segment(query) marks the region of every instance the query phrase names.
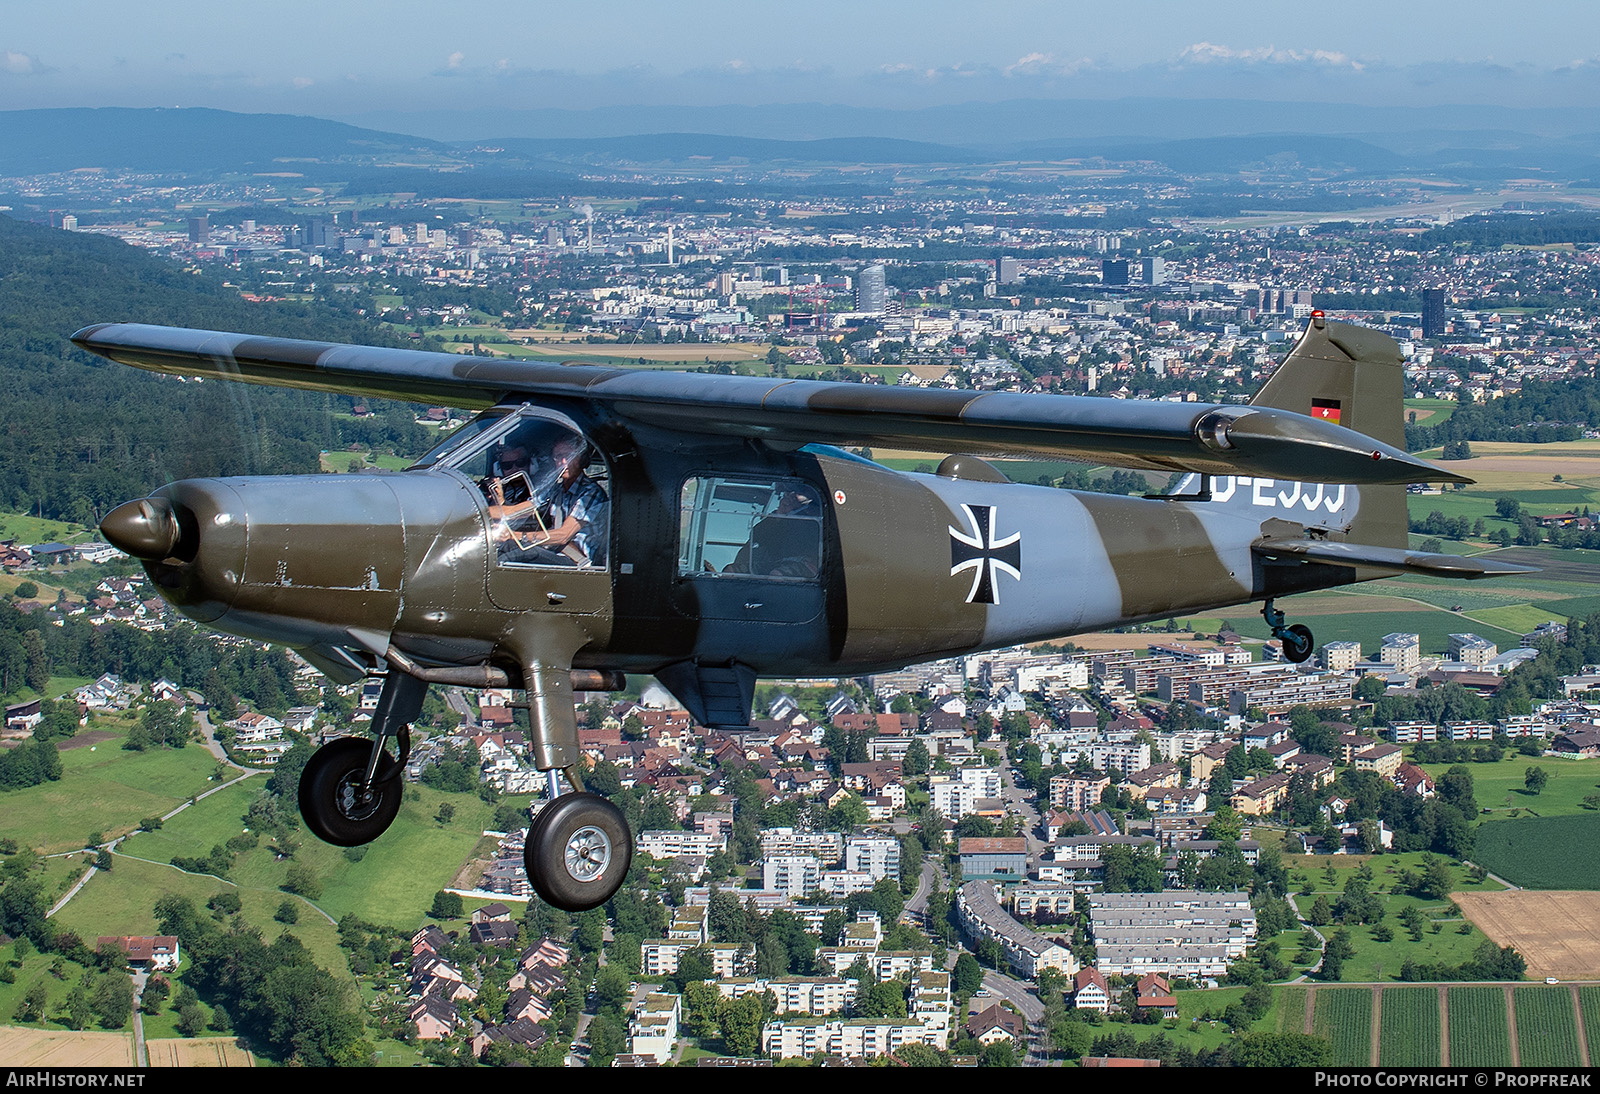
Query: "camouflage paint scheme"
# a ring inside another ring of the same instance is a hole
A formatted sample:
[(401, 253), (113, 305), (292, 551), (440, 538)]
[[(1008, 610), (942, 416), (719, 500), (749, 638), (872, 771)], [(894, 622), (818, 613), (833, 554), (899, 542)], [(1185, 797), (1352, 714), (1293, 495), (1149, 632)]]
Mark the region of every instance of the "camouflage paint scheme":
[[(215, 629), (295, 647), (333, 678), (347, 683), (383, 665), (477, 668), (528, 690), (539, 767), (567, 768), (578, 760), (570, 669), (654, 673), (706, 724), (744, 724), (755, 677), (768, 674), (849, 675), (955, 654), (1197, 612), (1409, 570), (1475, 577), (1510, 571), (1477, 562), (1405, 551), (1403, 482), (1457, 477), (1401, 453), (1401, 355), (1387, 335), (1317, 320), (1248, 408), (881, 388), (552, 366), (142, 327), (89, 327), (74, 340), (99, 354), (155, 369), (543, 414), (588, 437), (606, 468), (612, 534), (608, 568), (501, 565), (491, 547), (489, 506), (477, 483), (445, 458), (403, 473), (182, 481), (120, 508), (103, 525), (110, 540), (139, 556), (162, 594), (184, 614)], [(806, 581), (679, 569), (680, 505), (686, 481), (711, 474), (809, 483), (822, 503), (821, 572)], [(938, 444), (956, 451), (1042, 452), (1189, 473), (1167, 498), (1124, 497), (1013, 484), (973, 454), (951, 456), (936, 474), (901, 474), (822, 443), (832, 432), (858, 440)], [(1314, 402), (1341, 418), (1339, 426), (1305, 417)]]

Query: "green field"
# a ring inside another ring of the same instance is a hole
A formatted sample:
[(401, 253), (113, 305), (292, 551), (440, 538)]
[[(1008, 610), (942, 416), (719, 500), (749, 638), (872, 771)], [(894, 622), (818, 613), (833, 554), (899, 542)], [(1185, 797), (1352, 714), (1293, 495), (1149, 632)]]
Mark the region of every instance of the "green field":
[[(322, 881), (323, 893), (313, 903), (334, 921), (350, 911), (369, 921), (410, 929), (421, 921), (436, 891), (449, 885), (457, 869), (467, 860), (493, 810), (473, 795), (448, 795), (423, 787), (407, 787), (407, 799), (389, 832), (370, 846), (360, 862), (351, 862), (341, 849), (324, 844), (300, 828), (294, 861), (310, 864)], [(169, 821), (160, 831), (133, 835), (120, 848), (127, 854), (166, 864), (175, 856), (197, 857), (243, 831), (242, 817), (262, 783), (253, 780), (211, 796)], [(275, 893), (286, 877), (289, 862), (276, 860), (266, 844), (239, 856), (229, 877), (242, 888)], [(448, 797), (458, 812), (449, 827), (440, 827), (433, 819), (440, 803)], [(270, 903), (273, 910), (284, 897), (281, 893)], [(302, 911), (302, 925), (314, 913)]]
[(88, 536), (92, 530), (86, 526), (62, 521), (41, 518), (10, 511), (0, 511), (0, 540), (17, 539), (24, 543), (71, 542)]
[(1591, 1065), (1595, 1058), (1596, 1051), (1600, 1049), (1600, 987), (1592, 986), (1582, 986), (1578, 988), (1580, 1014), (1586, 1041), (1590, 1048)]
[(1309, 989), (1301, 986), (1284, 986), (1275, 989), (1273, 1008), (1262, 1022), (1262, 1026), (1275, 1032), (1304, 1033), (1310, 994)]
[(164, 814), (194, 795), (214, 787), (215, 758), (205, 749), (194, 745), (181, 749), (156, 749), (143, 752), (123, 751), (119, 735), (85, 747), (64, 748), (60, 753), (64, 776), (58, 781), (0, 794), (0, 832), (42, 853), (65, 852), (81, 845), (91, 832), (101, 831), (109, 838), (132, 831), (143, 817)]
[(1505, 1066), (1511, 1063), (1510, 1038), (1504, 990), (1496, 987), (1451, 987), (1448, 992), (1449, 1056), (1451, 1066), (1474, 1067)]
[(1573, 854), (1573, 848), (1592, 847), (1595, 839), (1600, 837), (1600, 813), (1584, 816), (1539, 817), (1487, 822), (1478, 828), (1474, 860), (1492, 872), (1523, 888), (1559, 890), (1600, 890), (1600, 861), (1586, 854)]
[[(1581, 799), (1596, 792), (1600, 781), (1600, 762), (1514, 755), (1496, 763), (1466, 765), (1473, 777), (1475, 798), (1480, 809), (1494, 810), (1497, 818), (1514, 809), (1540, 817), (1563, 816), (1597, 816), (1594, 812), (1583, 807)], [(1526, 770), (1534, 765), (1540, 768), (1549, 776), (1544, 790), (1537, 795), (1525, 790)], [(1452, 765), (1424, 763), (1423, 768), (1436, 779)]]
[(1529, 987), (1513, 991), (1521, 1067), (1573, 1067), (1581, 1064), (1577, 1030), (1571, 993), (1567, 987)]
[(1439, 993), (1434, 987), (1385, 988), (1381, 996), (1379, 1062), (1383, 1066), (1428, 1067), (1440, 1065), (1440, 1036)]
[(1342, 990), (1319, 989), (1315, 994), (1314, 1034), (1329, 1039), (1333, 1049), (1333, 1062), (1336, 1066), (1365, 1067), (1371, 1064), (1372, 990), (1355, 988)]

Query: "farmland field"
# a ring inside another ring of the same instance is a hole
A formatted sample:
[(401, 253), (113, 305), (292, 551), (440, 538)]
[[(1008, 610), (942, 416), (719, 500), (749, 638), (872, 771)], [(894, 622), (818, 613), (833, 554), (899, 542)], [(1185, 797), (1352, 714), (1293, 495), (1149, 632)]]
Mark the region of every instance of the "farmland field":
[[(1547, 890), (1600, 890), (1600, 860), (1586, 855), (1572, 855), (1570, 848), (1591, 846), (1600, 833), (1600, 813), (1580, 815), (1526, 817), (1485, 822), (1477, 830), (1474, 860), (1499, 876), (1525, 888)], [(1551, 783), (1568, 774), (1565, 764), (1545, 763), (1542, 767), (1553, 776)], [(1586, 771), (1582, 782), (1584, 793), (1593, 793), (1593, 772)], [(1534, 798), (1521, 803), (1525, 807), (1538, 800)], [(1487, 797), (1479, 799), (1489, 805)]]
[(1440, 1065), (1440, 1035), (1439, 992), (1433, 987), (1412, 988), (1385, 988), (1381, 997), (1379, 1061), (1381, 1065), (1412, 1067)]
[(1574, 1009), (1570, 991), (1567, 987), (1528, 987), (1513, 991), (1521, 1067), (1573, 1067), (1581, 1063)]
[(239, 1047), (232, 1037), (214, 1037), (210, 1038), (178, 1038), (146, 1039), (146, 1046), (150, 1067), (253, 1067), (257, 1065), (254, 1055)]
[(133, 1066), (135, 1059), (132, 1032), (81, 1032), (0, 1026), (0, 1044), (4, 1045), (4, 1065), (11, 1067), (88, 1067), (111, 1068)]
[(1590, 1046), (1590, 1059), (1593, 1064), (1597, 1050), (1600, 1050), (1600, 987), (1592, 986), (1583, 986), (1578, 988), (1580, 1015), (1587, 1044)]
[(1508, 891), (1504, 892), (1452, 893), (1452, 898), (1465, 914), (1498, 946), (1513, 945), (1526, 959), (1529, 977), (1555, 976), (1564, 979), (1600, 979), (1600, 939), (1594, 936), (1593, 925), (1600, 916), (1600, 892), (1570, 892)]
[(1329, 1039), (1333, 1048), (1333, 1063), (1337, 1066), (1370, 1066), (1371, 1059), (1372, 992), (1368, 989), (1335, 989), (1319, 988), (1315, 994), (1314, 1034)]
[(1276, 1032), (1301, 1033), (1305, 1031), (1310, 992), (1304, 987), (1278, 987), (1276, 994), (1276, 1014), (1273, 1027)]
[(1497, 987), (1453, 987), (1448, 990), (1449, 1058), (1451, 1066), (1474, 1067), (1507, 1066), (1511, 1063), (1510, 1039), (1504, 990)]

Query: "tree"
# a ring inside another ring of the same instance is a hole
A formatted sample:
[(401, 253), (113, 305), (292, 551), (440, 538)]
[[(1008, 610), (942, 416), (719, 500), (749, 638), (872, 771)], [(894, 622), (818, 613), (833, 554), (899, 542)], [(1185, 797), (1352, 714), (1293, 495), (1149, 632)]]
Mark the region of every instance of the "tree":
[(765, 1017), (763, 1001), (758, 995), (748, 994), (736, 999), (725, 999), (719, 1009), (719, 1024), (725, 1048), (734, 1055), (744, 1057), (754, 1056), (759, 1051), (762, 1025)]
[(1526, 768), (1525, 777), (1525, 787), (1530, 793), (1537, 795), (1541, 793), (1547, 784), (1549, 778), (1548, 773), (1541, 768), (1536, 766)]
[(1331, 1064), (1333, 1059), (1331, 1043), (1325, 1038), (1299, 1033), (1256, 1032), (1239, 1034), (1231, 1042), (1233, 1066), (1287, 1068), (1322, 1067)]
[(94, 1012), (99, 1016), (102, 1026), (107, 1029), (120, 1029), (126, 1024), (132, 1012), (132, 979), (126, 972), (119, 969), (105, 974), (95, 989), (91, 1002)]
[(920, 739), (914, 738), (909, 746), (902, 760), (902, 774), (909, 777), (927, 774), (931, 762), (931, 758), (926, 746)]
[(275, 921), (288, 925), (294, 925), (298, 920), (299, 916), (298, 907), (294, 901), (287, 899), (281, 902), (274, 916)]
[(296, 893), (310, 900), (314, 900), (321, 896), (321, 882), (315, 870), (306, 864), (295, 862), (289, 866), (283, 888), (292, 893)]
[(617, 965), (609, 964), (599, 970), (595, 980), (595, 993), (598, 1006), (620, 1013), (631, 998), (632, 988), (627, 971)]
[(970, 995), (981, 988), (983, 980), (983, 970), (971, 953), (963, 952), (958, 958), (954, 967), (952, 985), (957, 993)]
[(859, 992), (855, 1006), (855, 1012), (858, 1017), (878, 1017), (903, 1019), (907, 1016), (905, 984), (898, 980), (887, 980), (872, 984)]
[(464, 906), (461, 895), (441, 890), (436, 893), (429, 913), (430, 917), (438, 919), (451, 919), (458, 918), (463, 914)]
[(453, 820), (456, 813), (456, 808), (454, 804), (448, 801), (444, 801), (440, 805), (434, 818), (441, 827), (449, 824)]
[(719, 990), (711, 983), (704, 981), (694, 981), (684, 985), (684, 1030), (689, 1036), (702, 1040), (717, 1036), (720, 1029), (718, 1022), (718, 1008), (723, 998)]
[(48, 990), (43, 980), (36, 980), (28, 989), (12, 1013), (13, 1020), (20, 1022), (37, 1022), (43, 1018), (48, 1001)]

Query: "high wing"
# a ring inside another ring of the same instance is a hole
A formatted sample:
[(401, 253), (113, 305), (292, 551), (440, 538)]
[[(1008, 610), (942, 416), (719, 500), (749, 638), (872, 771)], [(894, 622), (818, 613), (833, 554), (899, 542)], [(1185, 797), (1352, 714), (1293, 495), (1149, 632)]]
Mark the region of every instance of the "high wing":
[(779, 444), (827, 443), (929, 449), (980, 455), (1070, 458), (1145, 470), (1264, 476), (1297, 481), (1360, 484), (1470, 481), (1350, 429), (1295, 412), (1264, 407), (914, 388), (595, 367), (315, 342), (136, 324), (103, 324), (84, 328), (72, 337), (76, 345), (112, 360), (160, 372), (392, 398), (466, 408), (484, 408), (509, 398), (567, 398), (598, 402), (623, 419), (697, 432), (752, 437)]

